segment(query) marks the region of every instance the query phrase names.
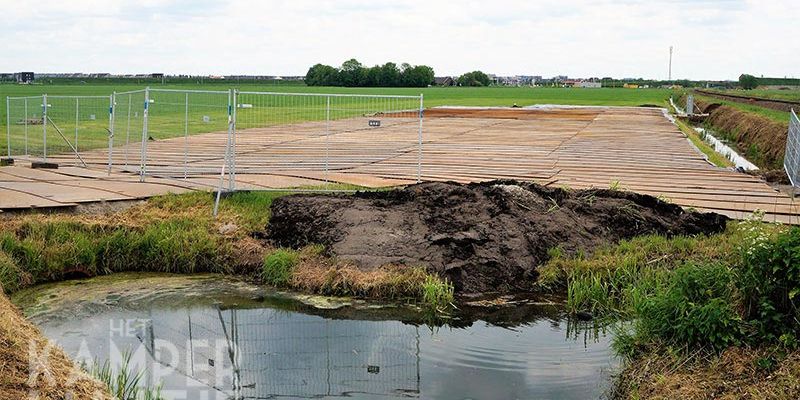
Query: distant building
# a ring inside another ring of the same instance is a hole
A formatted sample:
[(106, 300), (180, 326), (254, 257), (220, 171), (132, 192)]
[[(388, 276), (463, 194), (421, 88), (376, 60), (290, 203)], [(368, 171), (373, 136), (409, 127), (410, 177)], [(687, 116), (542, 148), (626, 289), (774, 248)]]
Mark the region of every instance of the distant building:
[(435, 77), (434, 80), (434, 84), (437, 86), (453, 86), (457, 83), (455, 81), (452, 77), (446, 76), (448, 77)]
[(599, 88), (603, 87), (601, 82), (587, 81), (579, 81), (575, 86), (575, 87), (586, 88)]
[(14, 74), (14, 77), (17, 83), (21, 83), (25, 84), (32, 83), (34, 80), (34, 72), (19, 72)]

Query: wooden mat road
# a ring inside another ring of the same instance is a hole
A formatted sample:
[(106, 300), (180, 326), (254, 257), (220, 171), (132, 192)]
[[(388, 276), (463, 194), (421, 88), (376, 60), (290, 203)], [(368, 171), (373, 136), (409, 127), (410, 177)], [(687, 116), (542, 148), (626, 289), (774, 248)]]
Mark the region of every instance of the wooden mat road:
[[(426, 110), (420, 155), (417, 119), (381, 117), (381, 127), (368, 127), (368, 117), (326, 122), (311, 122), (237, 131), (236, 144), (237, 189), (254, 189), (317, 186), (329, 181), (375, 187), (415, 183), (421, 159), (421, 180), (447, 180), (470, 182), (502, 178), (532, 180), (543, 184), (580, 188), (617, 186), (624, 189), (659, 196), (686, 207), (719, 212), (735, 218), (745, 218), (757, 209), (765, 210), (768, 220), (800, 224), (800, 205), (755, 177), (710, 165), (660, 109), (638, 108), (579, 107), (575, 108), (502, 109), (439, 108)], [(153, 175), (143, 184), (138, 182), (140, 144), (113, 149), (114, 173), (109, 175), (102, 171), (108, 160), (106, 149), (81, 153), (91, 169), (68, 167), (53, 171), (32, 170), (24, 166), (0, 167), (0, 209), (69, 206), (83, 202), (142, 198), (167, 192), (211, 189), (217, 185), (226, 142), (226, 133), (209, 133), (189, 137), (147, 142), (147, 171)], [(74, 154), (52, 157), (63, 164), (76, 164)], [(129, 165), (122, 165), (126, 151)]]

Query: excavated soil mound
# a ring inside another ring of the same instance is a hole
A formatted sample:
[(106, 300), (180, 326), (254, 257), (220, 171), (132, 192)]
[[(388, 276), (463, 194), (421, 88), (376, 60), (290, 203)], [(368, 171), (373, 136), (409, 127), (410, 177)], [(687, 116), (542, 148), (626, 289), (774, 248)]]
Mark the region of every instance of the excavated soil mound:
[(548, 250), (559, 247), (567, 253), (588, 252), (604, 243), (649, 233), (672, 235), (721, 232), (728, 218), (718, 214), (685, 212), (682, 208), (646, 195), (610, 190), (590, 190), (570, 191), (515, 181), (493, 181), (478, 184), (424, 183), (386, 192), (360, 192), (353, 195), (303, 194), (282, 197), (273, 202), (267, 236), (278, 246), (298, 248), (310, 244), (324, 244), (331, 255), (352, 261), (361, 268), (372, 268), (388, 264), (422, 266), (450, 279), (461, 293), (518, 292), (531, 290), (537, 278), (536, 267), (548, 259)]

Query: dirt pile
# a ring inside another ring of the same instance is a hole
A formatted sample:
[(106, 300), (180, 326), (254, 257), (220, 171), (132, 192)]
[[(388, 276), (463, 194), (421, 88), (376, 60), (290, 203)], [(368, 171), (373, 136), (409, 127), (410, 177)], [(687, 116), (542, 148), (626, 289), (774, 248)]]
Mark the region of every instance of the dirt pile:
[(531, 290), (537, 278), (536, 267), (547, 260), (550, 249), (559, 248), (566, 253), (591, 250), (604, 243), (649, 233), (672, 235), (721, 232), (728, 218), (720, 215), (686, 212), (678, 206), (667, 203), (650, 196), (621, 191), (598, 189), (573, 191), (514, 181), (493, 181), (478, 184), (424, 183), (386, 192), (360, 192), (353, 195), (318, 194), (299, 194), (274, 200), (267, 236), (277, 246), (297, 248), (311, 244), (324, 244), (330, 254), (348, 260), (365, 269), (386, 265), (422, 266), (450, 279), (461, 293), (518, 292)]

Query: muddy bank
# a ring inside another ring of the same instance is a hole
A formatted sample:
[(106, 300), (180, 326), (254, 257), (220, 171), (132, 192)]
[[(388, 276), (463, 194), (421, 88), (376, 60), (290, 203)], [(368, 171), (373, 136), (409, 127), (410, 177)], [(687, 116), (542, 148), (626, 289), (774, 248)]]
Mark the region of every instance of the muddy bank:
[(720, 215), (686, 212), (681, 208), (649, 196), (621, 191), (599, 189), (572, 191), (513, 181), (493, 181), (478, 184), (424, 183), (392, 191), (358, 193), (352, 196), (311, 194), (287, 196), (275, 200), (272, 205), (272, 215), (267, 230), (268, 238), (277, 246), (297, 248), (311, 244), (324, 244), (331, 255), (351, 261), (360, 268), (369, 269), (385, 265), (421, 266), (450, 279), (460, 293), (513, 293), (533, 290), (538, 276), (536, 268), (556, 251), (571, 254), (590, 251), (603, 244), (643, 234), (686, 235), (721, 232), (728, 218)]

